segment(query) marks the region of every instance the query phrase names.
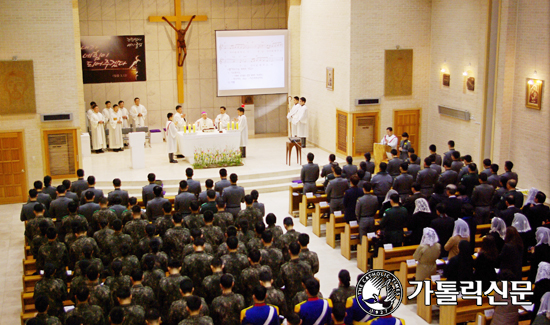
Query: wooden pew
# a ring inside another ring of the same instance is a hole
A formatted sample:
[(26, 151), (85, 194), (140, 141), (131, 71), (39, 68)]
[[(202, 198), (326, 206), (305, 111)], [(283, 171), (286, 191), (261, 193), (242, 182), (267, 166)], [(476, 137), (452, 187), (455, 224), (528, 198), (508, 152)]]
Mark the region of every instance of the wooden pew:
[(399, 270), (401, 262), (406, 262), (407, 259), (411, 259), (418, 245), (413, 245), (409, 246), (395, 247), (391, 250), (386, 250), (382, 247), (379, 248), (379, 252), (377, 257), (373, 261), (373, 269), (382, 269), (390, 271), (394, 271)]
[(35, 273), (37, 271), (36, 266), (36, 260), (32, 259), (24, 259), (22, 260), (23, 264), (23, 274), (26, 275), (31, 275)]
[(343, 214), (340, 216), (335, 216), (334, 214), (330, 214), (329, 222), (327, 222), (326, 233), (326, 240), (327, 244), (333, 248), (337, 247), (336, 246), (336, 235), (343, 233), (345, 228), (346, 222)]
[(322, 224), (326, 224), (329, 218), (323, 218), (323, 216), (326, 212), (327, 215), (330, 211), (330, 207), (328, 206), (321, 207), (319, 203), (315, 203), (315, 210), (312, 214), (312, 229), (313, 233), (319, 237), (321, 237), (321, 226)]
[[(293, 216), (295, 211), (299, 211), (299, 204), (302, 202), (303, 184), (294, 184), (289, 186), (289, 214)], [(324, 192), (324, 187), (322, 183), (318, 183), (316, 184), (317, 188), (317, 194), (323, 194)], [(294, 193), (298, 194), (299, 195), (294, 195)]]
[(35, 317), (36, 315), (36, 313), (23, 313), (22, 311), (21, 316), (21, 325), (25, 325), (26, 322), (30, 319)]
[(351, 251), (352, 253), (351, 246), (353, 245), (357, 245), (360, 243), (359, 234), (359, 225), (352, 226), (345, 224), (344, 232), (341, 235), (341, 240), (340, 244), (342, 256), (349, 260), (351, 259)]
[(26, 245), (25, 248), (25, 259), (33, 259), (32, 252), (30, 246)]
[(368, 271), (368, 259), (372, 257), (373, 253), (369, 251), (369, 245), (370, 247), (372, 241), (368, 239), (367, 235), (361, 238), (361, 242), (357, 245), (357, 266), (361, 271), (366, 272)]
[[(22, 308), (22, 314), (32, 313), (36, 313), (37, 311), (35, 307), (33, 295), (35, 294), (32, 292), (27, 292), (29, 293), (22, 292), (21, 294)], [(65, 300), (63, 303), (64, 306), (73, 306), (74, 302), (70, 300)]]
[(308, 215), (313, 213), (315, 210), (315, 208), (309, 209), (308, 206), (311, 203), (316, 204), (314, 203), (319, 203), (327, 200), (326, 195), (316, 196), (310, 197), (309, 199), (306, 195), (302, 195), (302, 200), (300, 204), (299, 205), (299, 220), (302, 225), (307, 226)]
[(37, 282), (41, 280), (42, 279), (42, 275), (23, 275), (23, 292), (27, 293), (31, 293), (34, 292), (34, 288)]
[(439, 325), (455, 325), (459, 323), (470, 321), (475, 319), (478, 312), (482, 313), (487, 309), (493, 309), (494, 307), (489, 305), (488, 299), (485, 295), (482, 299), (482, 305), (480, 306), (476, 305), (476, 300), (471, 299), (467, 299), (457, 298), (457, 304), (452, 306), (444, 305), (440, 306), (440, 314)]
[[(432, 308), (436, 303), (435, 295), (431, 295), (430, 303), (427, 306), (424, 302), (426, 291), (424, 285), (423, 285), (421, 290), (419, 294), (416, 299), (417, 299), (417, 315), (427, 322), (429, 325), (432, 321), (433, 316), (432, 312)], [(434, 290), (436, 285), (433, 281), (430, 282), (431, 286), (431, 289)]]
[[(468, 325), (488, 325), (492, 324), (492, 317), (486, 317), (484, 313), (479, 311), (476, 315), (475, 321), (471, 322), (468, 322)], [(519, 314), (520, 320), (518, 324), (519, 325), (529, 325), (531, 322), (531, 320), (527, 318), (529, 314), (526, 312), (521, 312), (520, 310)]]

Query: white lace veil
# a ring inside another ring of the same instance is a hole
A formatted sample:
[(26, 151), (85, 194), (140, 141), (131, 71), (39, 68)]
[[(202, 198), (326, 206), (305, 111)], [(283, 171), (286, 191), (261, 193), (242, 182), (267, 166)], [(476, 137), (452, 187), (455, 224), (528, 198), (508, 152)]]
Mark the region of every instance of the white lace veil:
[(463, 238), (466, 238), (470, 236), (470, 232), (468, 224), (463, 220), (461, 219), (457, 219), (454, 224), (454, 228), (452, 236), (457, 236), (457, 235)]
[(512, 222), (512, 226), (515, 227), (518, 232), (522, 233), (530, 231), (531, 229), (529, 222), (525, 215), (524, 215), (520, 213), (514, 213), (514, 218)]
[(436, 232), (433, 228), (427, 227), (423, 229), (423, 234), (420, 245), (424, 245), (433, 246), (434, 244), (439, 242), (439, 240), (438, 236)]

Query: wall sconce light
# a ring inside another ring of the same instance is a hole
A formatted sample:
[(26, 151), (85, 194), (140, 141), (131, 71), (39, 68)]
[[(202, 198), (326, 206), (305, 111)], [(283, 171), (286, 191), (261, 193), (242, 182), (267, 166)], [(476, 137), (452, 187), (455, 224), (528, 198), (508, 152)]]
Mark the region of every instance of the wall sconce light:
[(444, 69), (443, 67), (440, 71), (443, 73), (447, 72), (446, 71), (445, 67)]
[(465, 70), (463, 73), (463, 76), (467, 76), (468, 74), (467, 70), (466, 72)]
[(531, 78), (528, 82), (528, 84), (533, 85), (534, 83), (534, 82)]

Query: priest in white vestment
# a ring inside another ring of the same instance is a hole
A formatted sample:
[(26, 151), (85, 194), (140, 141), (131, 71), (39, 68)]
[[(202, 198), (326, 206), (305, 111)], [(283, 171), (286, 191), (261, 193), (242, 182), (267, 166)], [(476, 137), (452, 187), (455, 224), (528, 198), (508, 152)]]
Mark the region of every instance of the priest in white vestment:
[(176, 108), (176, 112), (173, 117), (173, 121), (178, 131), (184, 131), (187, 123), (186, 118), (186, 114), (183, 114), (182, 106), (181, 105), (177, 105)]
[(178, 151), (177, 144), (177, 140), (178, 132), (174, 122), (173, 121), (173, 113), (168, 113), (167, 116), (168, 120), (166, 126), (166, 135), (167, 149), (170, 163), (178, 163), (178, 161), (174, 159), (174, 153)]
[(297, 120), (299, 109), (300, 111), (301, 106), (299, 103), (299, 97), (295, 96), (293, 100), (294, 105), (293, 105), (292, 109), (288, 112), (287, 117), (287, 118), (291, 124), (291, 137), (293, 137), (297, 136), (297, 128), (298, 118)]
[(114, 152), (122, 151), (124, 146), (123, 142), (122, 131), (122, 127), (123, 123), (122, 114), (118, 105), (116, 104), (109, 110), (109, 120), (107, 124), (109, 131), (109, 149), (116, 151)]
[(121, 111), (122, 117), (122, 127), (125, 128), (126, 128), (130, 127), (130, 115), (128, 109), (123, 105), (125, 105), (124, 101), (120, 101), (118, 102), (120, 113)]
[(221, 106), (220, 109), (220, 114), (216, 117), (214, 122), (216, 127), (220, 130), (227, 129), (230, 122), (230, 118), (228, 114), (226, 114), (226, 108), (223, 106)]
[(146, 122), (147, 110), (144, 106), (140, 104), (140, 100), (139, 98), (135, 98), (134, 103), (135, 103), (131, 108), (129, 113), (130, 113), (134, 127), (142, 127), (146, 126)]
[(92, 141), (92, 149), (97, 153), (102, 153), (104, 148), (106, 150), (106, 145), (105, 130), (104, 125), (105, 123), (103, 115), (99, 112), (99, 108), (97, 105), (94, 107), (94, 111), (91, 115), (90, 120), (90, 125)]
[(386, 134), (383, 138), (381, 142), (381, 144), (390, 146), (391, 148), (389, 152), (386, 152), (388, 160), (392, 159), (394, 157), (391, 153), (391, 149), (397, 149), (398, 142), (398, 138), (393, 134), (393, 128), (389, 126), (386, 130)]
[(247, 119), (245, 115), (244, 116), (245, 111), (243, 107), (239, 107), (241, 108), (238, 108), (238, 115), (239, 115), (235, 120), (238, 124), (238, 129), (241, 133), (241, 137), (240, 146), (241, 154), (243, 158), (246, 158), (246, 148), (248, 140), (248, 130)]
[(111, 103), (110, 101), (106, 101), (105, 103), (105, 107), (101, 112), (103, 116), (105, 124), (105, 128), (107, 128), (107, 124), (109, 120), (110, 117)]
[(302, 97), (301, 96), (299, 103), (300, 107), (297, 114), (297, 121), (298, 119), (297, 126), (297, 137), (301, 137), (301, 144), (302, 148), (306, 148), (306, 140), (308, 133), (308, 116), (307, 112), (308, 108), (305, 104), (306, 102), (306, 98)]
[(214, 124), (212, 120), (211, 119), (207, 117), (207, 113), (203, 111), (201, 114), (201, 118), (195, 122), (196, 126), (197, 129), (201, 131), (205, 130), (206, 129), (210, 129), (214, 128)]

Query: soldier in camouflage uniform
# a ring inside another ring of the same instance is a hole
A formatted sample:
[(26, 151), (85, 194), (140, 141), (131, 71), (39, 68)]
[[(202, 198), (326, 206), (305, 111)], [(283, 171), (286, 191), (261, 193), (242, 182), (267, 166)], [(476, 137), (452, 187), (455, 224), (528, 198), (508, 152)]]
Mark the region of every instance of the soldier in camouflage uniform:
[(122, 222), (119, 218), (113, 221), (112, 227), (114, 231), (113, 235), (109, 237), (108, 247), (110, 254), (110, 259), (111, 261), (117, 258), (122, 257), (121, 246), (126, 243), (130, 248), (132, 244), (132, 238), (128, 235), (122, 233)]
[(290, 260), (290, 256), (288, 252), (289, 246), (291, 243), (296, 242), (298, 241), (298, 237), (300, 233), (295, 230), (293, 221), (291, 217), (286, 217), (283, 222), (286, 230), (285, 234), (281, 236), (281, 243), (280, 243), (283, 254), (285, 261), (289, 261)]
[(114, 230), (108, 228), (108, 222), (106, 218), (102, 217), (99, 222), (102, 229), (94, 233), (93, 236), (100, 250), (99, 255), (102, 261), (104, 266), (108, 266), (110, 262), (110, 258), (109, 245), (110, 239), (114, 233)]
[(205, 226), (204, 218), (202, 214), (199, 214), (199, 203), (193, 200), (190, 204), (191, 214), (185, 216), (184, 221), (184, 226), (189, 229), (197, 228), (201, 228)]
[(121, 260), (123, 266), (122, 269), (122, 274), (125, 275), (130, 276), (133, 270), (140, 268), (140, 262), (135, 255), (130, 255), (130, 247), (127, 243), (123, 243), (120, 248), (121, 253), (123, 257), (117, 258), (117, 260)]
[(217, 251), (218, 247), (223, 243), (225, 238), (223, 232), (220, 227), (213, 225), (213, 221), (214, 215), (211, 211), (206, 211), (204, 214), (205, 226), (201, 229), (205, 239), (207, 243), (211, 245), (214, 251)]
[(304, 262), (299, 259), (300, 245), (296, 242), (292, 242), (289, 246), (289, 250), (291, 258), (289, 262), (285, 263), (281, 268), (281, 275), (282, 282), (285, 288), (284, 292), (288, 310), (293, 310), (293, 305), (292, 304), (294, 296), (302, 289), (301, 281), (303, 276), (313, 276), (312, 274), (310, 265)]
[(261, 257), (261, 253), (257, 250), (251, 250), (249, 253), (248, 259), (250, 263), (250, 266), (242, 271), (241, 275), (241, 279), (243, 287), (243, 294), (247, 306), (251, 306), (254, 302), (252, 298), (254, 288), (260, 284), (259, 279), (261, 272), (272, 272), (269, 266), (260, 264)]
[(47, 311), (49, 306), (49, 298), (46, 296), (38, 296), (34, 299), (35, 301), (35, 307), (38, 312), (35, 318), (43, 321), (45, 325), (62, 325), (62, 324), (58, 317), (48, 315)]
[(151, 256), (153, 257), (155, 262), (154, 266), (156, 269), (160, 269), (165, 272), (169, 271), (168, 270), (167, 263), (168, 265), (168, 257), (164, 252), (160, 252), (160, 238), (154, 238), (154, 239), (150, 241), (150, 252), (146, 254), (142, 257), (141, 262), (142, 267), (147, 256)]
[(283, 230), (280, 226), (276, 225), (277, 220), (276, 216), (272, 213), (270, 213), (266, 215), (265, 219), (267, 226), (266, 230), (270, 230), (272, 233), (273, 240), (273, 244), (277, 247), (281, 248), (280, 243), (281, 238), (283, 234)]
[(248, 241), (255, 237), (255, 233), (251, 230), (249, 228), (249, 224), (247, 220), (245, 219), (241, 219), (237, 225), (239, 229), (239, 231), (237, 237), (238, 238), (240, 243), (241, 242), (247, 245)]
[(262, 271), (260, 274), (260, 285), (264, 286), (267, 290), (265, 302), (264, 303), (279, 307), (279, 314), (285, 316), (287, 315), (287, 306), (285, 300), (284, 293), (277, 288), (273, 286), (273, 278), (270, 272)]
[(241, 220), (247, 220), (249, 225), (251, 226), (255, 225), (258, 221), (263, 221), (263, 219), (261, 211), (256, 208), (253, 207), (253, 199), (251, 195), (245, 195), (244, 199), (246, 204), (246, 208), (238, 212), (237, 217), (235, 221), (239, 225)]
[(130, 288), (132, 284), (131, 285), (131, 280), (129, 276), (121, 274), (123, 265), (121, 260), (117, 259), (111, 263), (111, 267), (112, 275), (107, 277), (104, 284), (110, 288), (110, 291), (113, 301), (115, 301), (116, 295), (117, 290), (121, 288)]
[(210, 311), (215, 324), (232, 325), (240, 325), (240, 311), (245, 308), (245, 302), (243, 296), (232, 292), (232, 288), (234, 284), (233, 276), (226, 274), (220, 278), (220, 283), (223, 292), (222, 295), (215, 298), (212, 303)]
[(57, 268), (53, 264), (47, 263), (45, 265), (43, 278), (35, 284), (33, 299), (39, 296), (47, 296), (51, 304), (48, 310), (48, 315), (57, 317), (60, 319), (64, 319), (65, 312), (63, 308), (63, 302), (67, 295), (67, 285), (61, 280), (53, 276)]
[(71, 236), (73, 236), (72, 221), (78, 220), (82, 224), (86, 225), (86, 230), (89, 227), (88, 222), (84, 216), (77, 214), (78, 206), (76, 202), (72, 201), (68, 205), (69, 214), (63, 217), (61, 227), (59, 231), (60, 238), (65, 242), (70, 242)]
[(188, 229), (182, 227), (182, 223), (183, 217), (181, 213), (175, 213), (172, 218), (174, 223), (174, 227), (167, 230), (164, 236), (164, 243), (163, 247), (164, 251), (170, 258), (174, 258), (183, 261), (183, 250), (185, 246), (191, 242), (191, 238), (190, 233)]
[(112, 229), (112, 222), (116, 219), (118, 219), (115, 212), (114, 212), (108, 208), (108, 202), (106, 198), (99, 201), (100, 209), (94, 212), (92, 216), (92, 221), (91, 225), (92, 229), (92, 234), (95, 234), (95, 232), (100, 230), (100, 223), (101, 219), (105, 218)]
[(130, 197), (128, 203), (129, 205), (127, 210), (123, 211), (121, 218), (125, 227), (128, 222), (129, 222), (135, 219), (134, 214), (134, 207), (136, 206), (139, 208), (140, 212), (140, 219), (147, 220), (146, 214), (142, 211), (140, 206), (138, 205), (138, 201), (136, 197)]
[(309, 239), (309, 235), (304, 233), (303, 233), (298, 236), (298, 242), (301, 248), (299, 256), (301, 260), (307, 262), (311, 267), (313, 275), (314, 274), (318, 273), (319, 269), (319, 259), (317, 253), (313, 252), (308, 249)]
[(84, 286), (79, 288), (76, 292), (76, 304), (75, 308), (67, 313), (67, 318), (72, 316), (76, 316), (81, 317), (84, 321), (83, 325), (102, 325), (106, 324), (104, 314), (102, 309), (98, 306), (89, 304), (90, 292), (89, 288), (86, 286)]
[(145, 237), (144, 237), (139, 241), (138, 246), (136, 250), (136, 257), (141, 260), (143, 256), (144, 255), (150, 251), (150, 242), (154, 239), (158, 240), (160, 244), (161, 249), (163, 245), (163, 241), (161, 237), (156, 236), (156, 226), (153, 224), (147, 224), (145, 228)]
[(203, 311), (202, 310), (204, 306), (199, 297), (195, 296), (188, 297), (186, 308), (190, 316), (178, 324), (183, 325), (214, 325), (213, 319), (208, 316), (202, 315)]
[[(186, 245), (183, 250), (183, 259), (188, 255), (194, 253), (194, 249), (193, 244), (195, 239), (200, 238), (204, 238), (201, 228), (194, 228), (190, 230), (191, 239), (191, 243)], [(214, 251), (211, 245), (210, 244), (205, 242), (204, 249), (205, 253), (212, 255), (213, 255)]]
[(106, 320), (113, 305), (110, 292), (110, 288), (106, 285), (100, 284), (99, 279), (99, 272), (95, 267), (91, 266), (86, 270), (86, 275), (88, 279), (87, 284), (90, 293), (89, 304), (99, 306), (103, 311)]
[[(217, 257), (220, 257), (229, 253), (229, 250), (226, 241), (219, 246), (217, 251), (216, 254)], [(226, 231), (225, 235), (225, 239), (226, 239), (233, 236), (235, 237), (239, 234), (235, 226), (229, 226)], [(239, 242), (237, 252), (246, 256), (248, 255), (248, 252), (244, 243)]]
[(92, 250), (95, 254), (94, 258), (99, 256), (99, 248), (96, 242), (93, 238), (87, 237), (87, 224), (80, 223), (75, 220), (75, 222), (79, 223), (79, 227), (76, 229), (75, 236), (76, 240), (72, 243), (69, 249), (69, 269), (74, 271), (77, 262), (84, 258), (83, 247), (89, 244), (92, 248)]
[(172, 213), (171, 215), (172, 207), (172, 206), (170, 202), (165, 202), (163, 205), (164, 216), (162, 217), (158, 217), (154, 222), (156, 226), (157, 234), (162, 237), (163, 237), (167, 230), (174, 227), (174, 223), (172, 219)]
[(178, 300), (182, 298), (180, 290), (180, 282), (184, 279), (190, 279), (187, 277), (185, 277), (180, 274), (181, 270), (181, 262), (175, 259), (170, 259), (168, 264), (168, 268), (169, 276), (161, 280), (159, 284), (159, 296), (158, 300), (161, 307), (161, 313), (163, 321), (168, 319), (169, 310), (173, 302)]
[(234, 288), (235, 292), (239, 293), (243, 293), (241, 278), (241, 274), (243, 270), (247, 268), (250, 265), (246, 256), (237, 252), (238, 243), (238, 239), (235, 237), (229, 237), (227, 240), (227, 244), (229, 249), (229, 253), (221, 257), (223, 262), (225, 271), (231, 274), (235, 277), (235, 284)]
[(272, 243), (273, 243), (272, 234), (270, 230), (267, 230), (262, 233), (262, 239), (263, 247), (260, 251), (261, 255), (262, 255), (261, 264), (269, 266), (273, 274), (273, 278), (277, 287), (281, 287), (282, 283), (280, 277), (280, 271), (281, 267), (284, 263), (283, 253), (277, 248), (274, 247)]
[[(296, 294), (293, 299), (292, 304), (294, 306), (295, 306), (307, 300), (308, 300), (308, 295), (306, 291), (306, 284), (307, 280), (311, 279), (314, 277), (310, 275), (304, 275), (301, 280), (302, 286), (302, 290), (297, 293)], [(317, 295), (318, 299), (322, 299), (323, 297), (322, 293), (319, 291)]]
[(202, 283), (206, 293), (205, 299), (210, 306), (213, 300), (213, 299), (221, 295), (222, 291), (220, 285), (220, 279), (223, 274), (223, 263), (221, 259), (216, 257), (212, 259), (210, 267), (211, 267), (212, 275), (206, 276)]
[(138, 268), (133, 271), (131, 277), (132, 281), (132, 285), (131, 290), (132, 300), (133, 304), (141, 306), (146, 310), (155, 306), (156, 305), (154, 292), (151, 287), (145, 286), (142, 284), (143, 276), (143, 272)]
[(38, 254), (36, 257), (36, 266), (37, 270), (44, 270), (46, 263), (51, 263), (55, 268), (55, 277), (60, 279), (66, 282), (67, 275), (66, 272), (66, 267), (69, 262), (68, 252), (65, 244), (61, 243), (57, 241), (57, 233), (55, 228), (48, 228), (47, 233), (48, 242), (43, 245), (39, 250)]
[(193, 245), (195, 252), (185, 257), (183, 265), (185, 265), (183, 273), (190, 277), (194, 284), (196, 282), (195, 289), (195, 293), (203, 298), (206, 294), (202, 282), (205, 276), (211, 275), (211, 270), (210, 265), (213, 258), (210, 254), (205, 253), (204, 248), (205, 241), (204, 238), (197, 238)]
[(124, 287), (118, 289), (116, 293), (120, 308), (124, 311), (124, 325), (143, 325), (145, 322), (145, 312), (144, 308), (138, 305), (132, 304), (132, 299), (131, 292), (129, 287)]
[(76, 262), (73, 277), (81, 275), (85, 276), (87, 268), (86, 266), (82, 266), (82, 263), (88, 262), (88, 265), (94, 265), (98, 269), (100, 274), (104, 272), (104, 267), (102, 262), (100, 258), (93, 257), (94, 251), (93, 246), (89, 244), (85, 244), (82, 249), (82, 253), (84, 257), (80, 261)]
[(34, 237), (40, 235), (40, 222), (45, 221), (48, 223), (47, 228), (51, 227), (55, 228), (55, 225), (52, 219), (44, 217), (44, 207), (40, 204), (36, 204), (34, 207), (35, 218), (34, 218), (27, 222), (25, 229), (25, 236), (30, 244)]
[[(123, 227), (123, 233), (129, 235), (132, 239), (132, 247), (137, 247), (139, 242), (146, 234), (145, 229), (148, 224), (146, 220), (141, 219), (141, 208), (136, 205), (131, 210), (133, 218), (132, 220), (126, 223), (123, 222), (124, 226)], [(135, 250), (134, 253), (138, 253)]]
[[(180, 291), (182, 295), (182, 299), (173, 302), (170, 308), (168, 320), (167, 324), (179, 324), (183, 320), (189, 317), (189, 312), (187, 309), (187, 303), (194, 293), (193, 280), (185, 279), (180, 282)], [(209, 311), (208, 306), (204, 298), (200, 298), (201, 302), (200, 316), (209, 316)]]
[[(77, 302), (75, 296), (78, 289), (82, 287), (86, 287), (87, 283), (87, 278), (85, 274), (81, 274), (77, 275), (73, 275), (69, 292), (68, 299), (72, 300), (73, 302)], [(85, 270), (91, 265), (89, 260), (81, 260), (83, 261), (79, 261), (79, 265)]]
[(248, 241), (247, 245), (247, 249), (249, 252), (255, 249), (259, 250), (263, 248), (263, 245), (261, 237), (266, 228), (264, 223), (263, 221), (259, 221), (254, 225), (255, 231), (255, 236)]
[(350, 286), (350, 281), (351, 279), (349, 271), (344, 269), (339, 272), (338, 276), (339, 280), (339, 287), (333, 290), (329, 297), (333, 303), (334, 308), (346, 308), (346, 303), (348, 298), (355, 296), (356, 290), (355, 286)]
[(32, 256), (36, 257), (41, 246), (47, 242), (47, 238), (46, 234), (49, 227), (55, 227), (51, 225), (54, 223), (49, 219), (50, 220), (46, 219), (45, 220), (41, 220), (39, 224), (39, 231), (40, 231), (38, 235), (35, 235), (30, 243), (30, 245)]
[(155, 268), (155, 260), (154, 256), (148, 255), (150, 256), (145, 257), (142, 264), (142, 268), (144, 269), (143, 278), (142, 282), (144, 286), (148, 286), (152, 289), (155, 296), (155, 302), (156, 300), (155, 306), (158, 306), (158, 302), (160, 287), (160, 281), (166, 276), (163, 270)]
[(225, 211), (225, 204), (226, 203), (221, 200), (217, 201), (217, 206), (218, 212), (214, 214), (213, 225), (218, 226), (223, 230), (221, 231), (225, 232), (228, 226), (234, 225), (234, 218), (232, 214), (232, 213)]

